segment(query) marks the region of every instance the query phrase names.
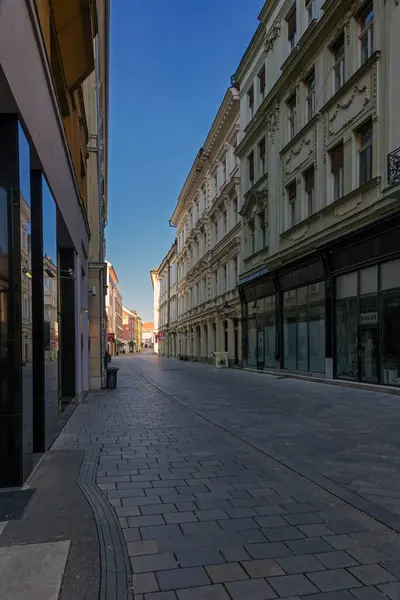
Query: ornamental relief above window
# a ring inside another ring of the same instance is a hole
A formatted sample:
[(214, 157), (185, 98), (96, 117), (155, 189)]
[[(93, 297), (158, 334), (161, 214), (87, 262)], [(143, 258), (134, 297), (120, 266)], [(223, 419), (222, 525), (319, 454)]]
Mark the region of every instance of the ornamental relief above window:
[(362, 81), (354, 86), (344, 97), (340, 102), (338, 102), (328, 114), (328, 130), (329, 136), (334, 136), (352, 123), (371, 101), (371, 72), (367, 77)]
[(296, 171), (315, 154), (316, 140), (316, 126), (306, 135), (300, 140), (300, 142), (290, 149), (283, 158), (284, 172), (284, 177), (285, 181), (289, 177)]

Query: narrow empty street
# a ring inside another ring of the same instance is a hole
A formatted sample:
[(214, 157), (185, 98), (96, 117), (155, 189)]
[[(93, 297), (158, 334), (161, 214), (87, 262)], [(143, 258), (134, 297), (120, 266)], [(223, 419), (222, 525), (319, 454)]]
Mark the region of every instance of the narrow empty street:
[(399, 444), (395, 433), (397, 397), (236, 371), (226, 371), (150, 356), (114, 358), (112, 363), (119, 368), (117, 389), (94, 393), (77, 409), (52, 451), (85, 450), (88, 470), (97, 469), (96, 480), (100, 491), (92, 506), (98, 513), (102, 568), (107, 571), (107, 589), (115, 588), (115, 598), (124, 598), (124, 586), (133, 587), (136, 600), (258, 599), (308, 597), (344, 600), (398, 599), (400, 591), (400, 484), (398, 476)]

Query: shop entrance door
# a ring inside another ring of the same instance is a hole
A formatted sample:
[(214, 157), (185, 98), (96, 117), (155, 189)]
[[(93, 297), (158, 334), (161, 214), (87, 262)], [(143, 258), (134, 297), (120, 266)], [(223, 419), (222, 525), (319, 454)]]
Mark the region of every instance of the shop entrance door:
[(377, 325), (361, 325), (359, 333), (359, 377), (360, 381), (371, 383), (378, 383), (378, 358), (379, 354), (378, 349), (378, 342), (379, 338)]

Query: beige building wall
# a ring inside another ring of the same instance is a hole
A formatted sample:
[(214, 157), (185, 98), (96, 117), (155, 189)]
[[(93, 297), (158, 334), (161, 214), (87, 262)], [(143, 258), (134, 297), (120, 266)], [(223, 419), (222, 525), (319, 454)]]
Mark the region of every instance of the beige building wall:
[(95, 69), (83, 84), (82, 88), (88, 128), (87, 161), (86, 179), (87, 183), (87, 214), (91, 236), (89, 246), (88, 302), (89, 320), (89, 381), (91, 389), (98, 389), (105, 386), (106, 380), (104, 357), (107, 347), (106, 307), (105, 306), (107, 269), (105, 262), (105, 230), (107, 214), (107, 172), (108, 150), (108, 83), (109, 39), (109, 0), (98, 0), (98, 32), (94, 41)]

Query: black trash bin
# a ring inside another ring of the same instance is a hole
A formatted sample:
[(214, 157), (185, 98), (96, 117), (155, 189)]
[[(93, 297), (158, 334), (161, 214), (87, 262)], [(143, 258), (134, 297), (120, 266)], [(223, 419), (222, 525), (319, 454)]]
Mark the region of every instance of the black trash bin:
[(119, 369), (115, 367), (111, 367), (107, 368), (107, 389), (115, 389), (117, 385), (117, 373)]

